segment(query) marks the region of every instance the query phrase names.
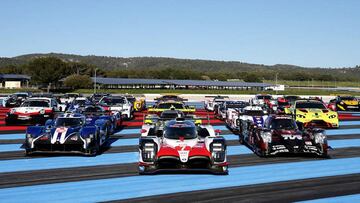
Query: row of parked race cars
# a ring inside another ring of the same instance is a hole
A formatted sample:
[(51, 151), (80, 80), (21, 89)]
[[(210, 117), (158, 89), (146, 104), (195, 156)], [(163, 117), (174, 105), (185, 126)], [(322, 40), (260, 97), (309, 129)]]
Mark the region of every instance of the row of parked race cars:
[[(68, 94), (59, 97), (48, 95), (34, 95), (26, 97), (19, 107), (11, 108), (7, 114), (6, 119), (7, 124), (31, 123), (36, 124), (27, 128), (24, 146), (27, 155), (41, 152), (79, 152), (86, 155), (96, 155), (107, 142), (111, 135), (119, 129), (124, 119), (132, 119), (135, 111), (147, 110), (141, 130), (141, 135), (139, 139), (139, 174), (155, 173), (164, 170), (207, 170), (217, 174), (228, 174), (227, 149), (225, 138), (219, 135), (220, 131), (214, 129), (210, 122), (209, 117), (197, 117), (195, 107), (186, 105), (185, 100), (175, 95), (165, 95), (155, 99), (155, 104), (151, 107), (147, 108), (144, 97), (135, 98), (131, 95), (112, 96), (105, 94), (93, 95), (89, 97)], [(339, 128), (338, 113), (333, 110), (354, 109), (349, 106), (356, 106), (351, 97), (339, 97), (327, 104), (319, 98), (309, 98), (305, 99), (295, 96), (286, 96), (273, 99), (271, 95), (256, 95), (252, 100), (246, 101), (231, 100), (224, 96), (217, 96), (207, 97), (204, 103), (206, 111), (213, 111), (216, 117), (223, 120), (231, 131), (239, 135), (239, 141), (246, 145), (258, 155), (264, 157), (282, 153), (313, 154), (323, 157), (328, 157), (328, 146), (324, 128)]]

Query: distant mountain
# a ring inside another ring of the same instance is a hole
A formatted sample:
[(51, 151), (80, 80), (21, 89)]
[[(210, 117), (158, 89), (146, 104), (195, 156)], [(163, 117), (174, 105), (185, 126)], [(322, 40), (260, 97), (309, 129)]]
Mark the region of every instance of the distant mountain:
[(24, 64), (34, 58), (52, 56), (57, 57), (65, 61), (80, 62), (94, 65), (105, 70), (111, 71), (122, 70), (154, 70), (171, 68), (174, 69), (185, 69), (197, 71), (205, 73), (212, 72), (220, 72), (229, 74), (233, 73), (250, 72), (261, 75), (272, 75), (271, 78), (275, 78), (275, 74), (279, 73), (280, 78), (287, 78), (290, 80), (301, 80), (304, 74), (307, 74), (307, 78), (314, 76), (319, 80), (330, 80), (334, 79), (343, 80), (360, 80), (360, 68), (359, 66), (352, 68), (311, 68), (282, 64), (271, 65), (254, 64), (232, 61), (217, 61), (209, 60), (187, 59), (183, 59), (159, 57), (129, 57), (131, 58), (117, 57), (99, 56), (91, 55), (85, 56), (69, 54), (53, 53), (49, 53), (47, 54), (31, 54), (23, 55), (11, 58), (0, 58), (0, 68), (9, 65), (19, 65)]

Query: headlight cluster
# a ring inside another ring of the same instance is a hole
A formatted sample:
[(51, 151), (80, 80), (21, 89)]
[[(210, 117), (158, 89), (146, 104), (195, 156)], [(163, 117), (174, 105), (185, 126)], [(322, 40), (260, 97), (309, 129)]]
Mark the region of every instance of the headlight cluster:
[(10, 114), (12, 114), (16, 112), (16, 109), (12, 108), (10, 111)]
[(225, 161), (226, 153), (226, 148), (225, 143), (221, 142), (213, 142), (210, 147), (211, 148), (212, 156), (215, 162), (223, 162)]
[(267, 143), (271, 143), (272, 141), (272, 133), (270, 132), (260, 132), (260, 135), (264, 142)]
[(301, 118), (306, 118), (306, 116), (299, 114), (297, 114), (296, 117)]
[(94, 138), (94, 134), (90, 134), (86, 139), (85, 137), (85, 140), (87, 144), (91, 143)]
[(321, 144), (325, 143), (326, 139), (326, 137), (325, 133), (315, 133), (314, 135), (315, 139), (315, 143), (317, 143)]
[(148, 162), (152, 162), (155, 160), (156, 150), (157, 152), (156, 147), (157, 145), (153, 142), (145, 142), (142, 149), (142, 157), (143, 161)]
[(41, 114), (45, 114), (45, 109), (42, 109), (38, 112)]
[(338, 116), (334, 115), (330, 115), (329, 118), (330, 119), (336, 118)]

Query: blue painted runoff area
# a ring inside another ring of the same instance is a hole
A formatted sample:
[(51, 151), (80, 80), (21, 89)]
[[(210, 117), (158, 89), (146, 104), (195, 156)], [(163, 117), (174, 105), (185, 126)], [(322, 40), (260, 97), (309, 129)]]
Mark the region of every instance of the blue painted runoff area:
[(360, 121), (340, 121), (339, 124), (340, 128), (342, 126), (349, 126), (360, 125)]
[(334, 129), (326, 130), (326, 135), (330, 136), (335, 135), (345, 135), (360, 134), (360, 128), (354, 128), (352, 129)]
[(10, 140), (21, 139), (25, 139), (25, 133), (21, 134), (0, 134), (0, 140)]
[(342, 203), (351, 202), (355, 203), (356, 202), (360, 202), (360, 194), (353, 194), (355, 195), (350, 195), (340, 196), (324, 198), (311, 200), (305, 201), (299, 201), (302, 203)]
[(360, 158), (345, 158), (341, 159), (334, 159), (287, 163), (270, 164), (230, 168), (229, 175), (220, 176), (212, 175), (167, 175), (145, 176), (137, 176), (117, 178), (92, 180), (61, 183), (28, 186), (0, 189), (0, 198), (9, 203), (14, 202), (22, 202), (25, 200), (29, 202), (44, 202), (50, 199), (54, 202), (96, 202), (116, 200), (120, 200), (150, 196), (184, 192), (222, 188), (259, 184), (315, 178), (353, 174), (360, 173)]

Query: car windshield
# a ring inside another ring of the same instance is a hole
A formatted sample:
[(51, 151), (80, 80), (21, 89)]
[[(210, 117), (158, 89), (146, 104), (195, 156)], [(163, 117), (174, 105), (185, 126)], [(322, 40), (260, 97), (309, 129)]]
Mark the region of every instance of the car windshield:
[(347, 96), (349, 97), (340, 97), (341, 100), (355, 100), (353, 101), (358, 100), (354, 97), (351, 97)]
[(179, 103), (161, 103), (159, 104), (158, 104), (157, 108), (162, 109), (168, 109), (173, 108), (178, 109), (182, 109), (184, 108), (183, 104)]
[(56, 119), (55, 127), (68, 126), (78, 126), (82, 124), (83, 123), (81, 118), (60, 118)]
[(284, 98), (287, 100), (293, 100), (291, 101), (296, 100), (300, 97), (296, 96), (285, 96)]
[(33, 100), (29, 101), (30, 100), (26, 101), (20, 106), (23, 107), (50, 107), (50, 105), (48, 101), (40, 100)]
[(256, 97), (258, 98), (257, 99), (269, 100), (273, 98), (272, 97), (268, 95), (260, 95)]
[(28, 95), (26, 94), (15, 94), (16, 97), (28, 97)]
[(297, 129), (297, 126), (295, 121), (291, 119), (274, 119), (271, 124), (270, 127), (271, 129), (278, 130), (293, 130)]
[(125, 104), (126, 101), (125, 98), (121, 98), (121, 97), (119, 98), (104, 98), (101, 102), (102, 104), (109, 105)]
[(129, 97), (127, 98), (129, 102), (134, 103), (136, 100), (137, 99), (133, 97)]
[(243, 108), (249, 105), (246, 104), (248, 103), (227, 103), (226, 106), (228, 108)]
[(74, 100), (74, 104), (77, 105), (85, 105), (86, 104), (86, 100)]
[(183, 114), (180, 112), (163, 112), (160, 117), (163, 119), (174, 119), (179, 117), (183, 117)]
[(244, 113), (245, 115), (252, 116), (263, 116), (264, 114), (265, 113), (261, 110), (245, 110)]
[(319, 102), (299, 102), (301, 103), (296, 103), (296, 108), (315, 109), (326, 109), (326, 107), (324, 106), (325, 105)]
[(86, 107), (83, 112), (104, 112), (104, 109), (100, 107), (96, 106), (98, 107), (90, 106), (92, 107)]
[(183, 137), (185, 139), (193, 139), (197, 137), (197, 133), (195, 127), (191, 126), (192, 127), (175, 127), (168, 126), (165, 130), (165, 138), (172, 139), (178, 139), (181, 137)]

